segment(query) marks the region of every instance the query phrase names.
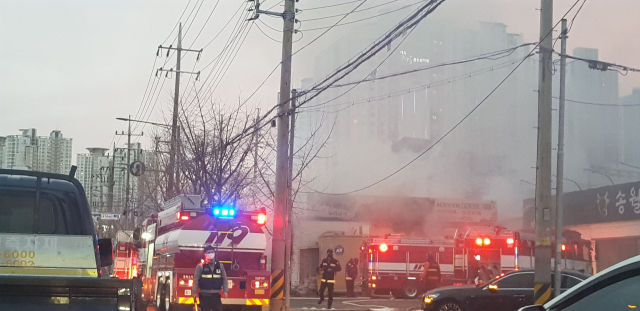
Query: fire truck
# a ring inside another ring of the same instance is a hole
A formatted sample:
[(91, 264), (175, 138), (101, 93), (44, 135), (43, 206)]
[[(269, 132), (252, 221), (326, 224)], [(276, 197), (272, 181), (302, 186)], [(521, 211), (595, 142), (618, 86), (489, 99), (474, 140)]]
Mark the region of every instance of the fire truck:
[(116, 277), (120, 279), (132, 279), (138, 277), (138, 249), (134, 244), (133, 231), (118, 231), (116, 234), (114, 254), (113, 277)]
[(193, 279), (196, 265), (204, 261), (203, 248), (211, 244), (217, 249), (216, 258), (225, 268), (228, 279), (228, 298), (221, 298), (225, 308), (260, 310), (268, 307), (270, 295), (270, 273), (267, 269), (265, 252), (266, 238), (263, 228), (266, 222), (266, 211), (248, 212), (225, 206), (202, 206), (200, 195), (181, 195), (166, 202), (162, 211), (143, 222), (140, 237), (144, 242), (145, 247), (140, 256), (140, 262), (143, 286), (142, 299), (156, 306), (157, 311), (166, 311), (180, 309), (190, 309), (195, 302), (192, 293)]
[[(497, 277), (506, 272), (523, 268), (534, 268), (534, 235), (505, 229), (500, 227), (475, 227), (462, 230), (455, 230), (452, 234), (430, 239), (389, 235), (382, 237), (370, 237), (365, 239), (361, 248), (360, 258), (365, 293), (391, 293), (394, 297), (413, 298), (420, 294), (424, 287), (421, 278), (428, 253), (431, 252), (440, 266), (442, 277), (442, 285), (466, 284), (482, 282), (483, 278)], [(565, 239), (563, 246), (563, 267), (569, 269), (590, 272), (590, 260), (589, 241), (581, 240), (578, 233), (578, 238)]]

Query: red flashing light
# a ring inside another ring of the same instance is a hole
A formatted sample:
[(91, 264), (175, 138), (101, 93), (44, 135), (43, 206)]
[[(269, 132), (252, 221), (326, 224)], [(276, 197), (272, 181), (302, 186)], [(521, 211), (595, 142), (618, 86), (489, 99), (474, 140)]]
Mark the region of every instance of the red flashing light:
[(507, 244), (511, 245), (514, 244), (514, 239), (512, 238), (508, 238), (507, 240)]
[(389, 249), (388, 248), (387, 244), (383, 244), (385, 243), (381, 244), (380, 245), (379, 247), (380, 251), (385, 252)]
[(491, 244), (491, 240), (489, 238), (485, 238), (484, 241), (484, 245), (487, 246), (485, 245), (489, 245)]
[(266, 222), (266, 215), (261, 213), (257, 217), (257, 224), (262, 225), (264, 225)]
[(478, 246), (482, 246), (483, 243), (482, 238), (478, 238), (476, 239), (476, 243)]
[(566, 250), (566, 247), (563, 243), (561, 246), (561, 250), (564, 251)]
[(177, 213), (176, 214), (177, 220), (189, 220), (190, 217), (188, 213), (183, 212), (179, 212)]

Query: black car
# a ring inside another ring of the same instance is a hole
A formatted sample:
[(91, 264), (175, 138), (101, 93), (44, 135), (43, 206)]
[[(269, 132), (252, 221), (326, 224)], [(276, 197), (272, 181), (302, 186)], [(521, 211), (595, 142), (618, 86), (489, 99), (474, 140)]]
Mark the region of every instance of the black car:
[(640, 256), (635, 256), (610, 267), (598, 273), (543, 305), (536, 305), (524, 307), (519, 311), (555, 311), (559, 310), (568, 311), (632, 310), (640, 308)]
[[(480, 285), (467, 285), (443, 287), (432, 290), (425, 293), (422, 298), (422, 311), (515, 311), (522, 307), (529, 305), (533, 302), (534, 273), (534, 269), (527, 269), (510, 272), (496, 279)], [(561, 286), (561, 290), (565, 290), (574, 286), (588, 278), (588, 276), (579, 272), (569, 271), (562, 271)]]

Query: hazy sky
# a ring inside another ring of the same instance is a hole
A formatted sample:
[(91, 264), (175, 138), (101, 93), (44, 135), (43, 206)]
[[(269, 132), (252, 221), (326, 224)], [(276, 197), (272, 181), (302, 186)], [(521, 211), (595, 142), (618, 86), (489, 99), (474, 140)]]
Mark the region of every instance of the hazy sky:
[[(103, 1), (55, 1), (5, 0), (0, 3), (0, 136), (18, 134), (18, 128), (36, 127), (41, 135), (48, 135), (51, 130), (60, 129), (66, 137), (73, 137), (73, 154), (84, 153), (87, 147), (109, 147), (114, 139), (114, 131), (126, 130), (126, 123), (114, 118), (129, 116), (160, 123), (172, 104), (173, 79), (150, 80), (166, 82), (155, 90), (153, 99), (146, 103), (145, 114), (139, 113), (152, 68), (174, 66), (175, 58), (155, 57), (157, 46), (161, 44), (170, 45), (176, 36), (175, 27), (183, 11), (187, 8), (182, 20), (188, 30), (183, 43), (184, 47), (201, 48), (210, 42), (195, 70), (202, 70), (202, 80), (195, 85), (199, 88), (213, 66), (203, 70), (220, 52), (231, 33), (237, 18), (213, 41), (214, 37), (245, 0)], [(575, 23), (568, 40), (569, 52), (575, 47), (598, 48), (602, 60), (640, 68), (640, 41), (637, 34), (640, 29), (640, 0), (587, 0)], [(507, 31), (524, 35), (525, 41), (536, 41), (539, 35), (539, 0), (448, 0), (430, 17), (460, 23), (462, 27), (472, 27), (476, 21), (502, 22), (508, 26)], [(252, 93), (279, 62), (282, 45), (267, 38), (254, 24), (215, 93), (216, 98), (231, 105)], [(349, 1), (300, 0), (296, 6), (304, 11), (298, 15), (304, 37), (294, 45), (294, 50), (308, 43), (323, 31), (303, 31), (333, 24), (339, 17), (314, 21), (305, 20), (348, 12), (359, 3), (352, 3), (328, 9), (308, 10), (304, 9)], [(341, 33), (358, 29), (359, 23), (335, 28), (294, 57), (293, 72), (294, 86), (299, 86), (299, 80), (312, 75), (312, 59)], [(266, 107), (274, 104), (279, 84), (278, 69), (250, 101), (251, 105)], [(389, 2), (393, 3), (349, 16), (343, 22), (355, 20), (417, 2), (406, 0), (368, 0), (360, 9)], [(634, 87), (640, 87), (640, 73), (630, 73), (625, 77), (620, 76), (620, 95), (628, 95)], [(575, 0), (555, 0), (554, 20), (558, 20)], [(281, 19), (261, 15), (262, 21), (276, 29), (283, 28)], [(183, 60), (183, 71), (194, 68), (195, 54), (189, 53)], [(410, 8), (387, 15), (388, 19), (397, 21), (409, 14)], [(280, 41), (282, 34), (257, 21), (261, 29)], [(181, 89), (193, 88), (193, 84), (187, 84), (188, 76), (184, 75)], [(279, 0), (267, 0), (261, 8), (269, 8)], [(121, 145), (127, 140), (123, 137), (119, 141)], [(568, 17), (573, 18), (576, 8)]]

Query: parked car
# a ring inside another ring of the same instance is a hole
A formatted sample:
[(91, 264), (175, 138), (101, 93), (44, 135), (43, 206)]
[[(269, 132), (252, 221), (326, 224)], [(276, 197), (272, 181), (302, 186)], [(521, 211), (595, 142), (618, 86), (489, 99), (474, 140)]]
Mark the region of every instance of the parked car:
[[(529, 304), (533, 301), (534, 273), (533, 269), (512, 271), (498, 278), (480, 285), (466, 285), (442, 287), (426, 292), (422, 297), (422, 311), (515, 311)], [(562, 270), (561, 286), (561, 290), (566, 290), (578, 284), (589, 277), (581, 272)]]
[(582, 311), (601, 310), (630, 310), (640, 308), (640, 256), (636, 256), (621, 262), (602, 271), (584, 281), (543, 305), (534, 305), (521, 308), (519, 311), (535, 311), (560, 310), (573, 311), (578, 310)]

